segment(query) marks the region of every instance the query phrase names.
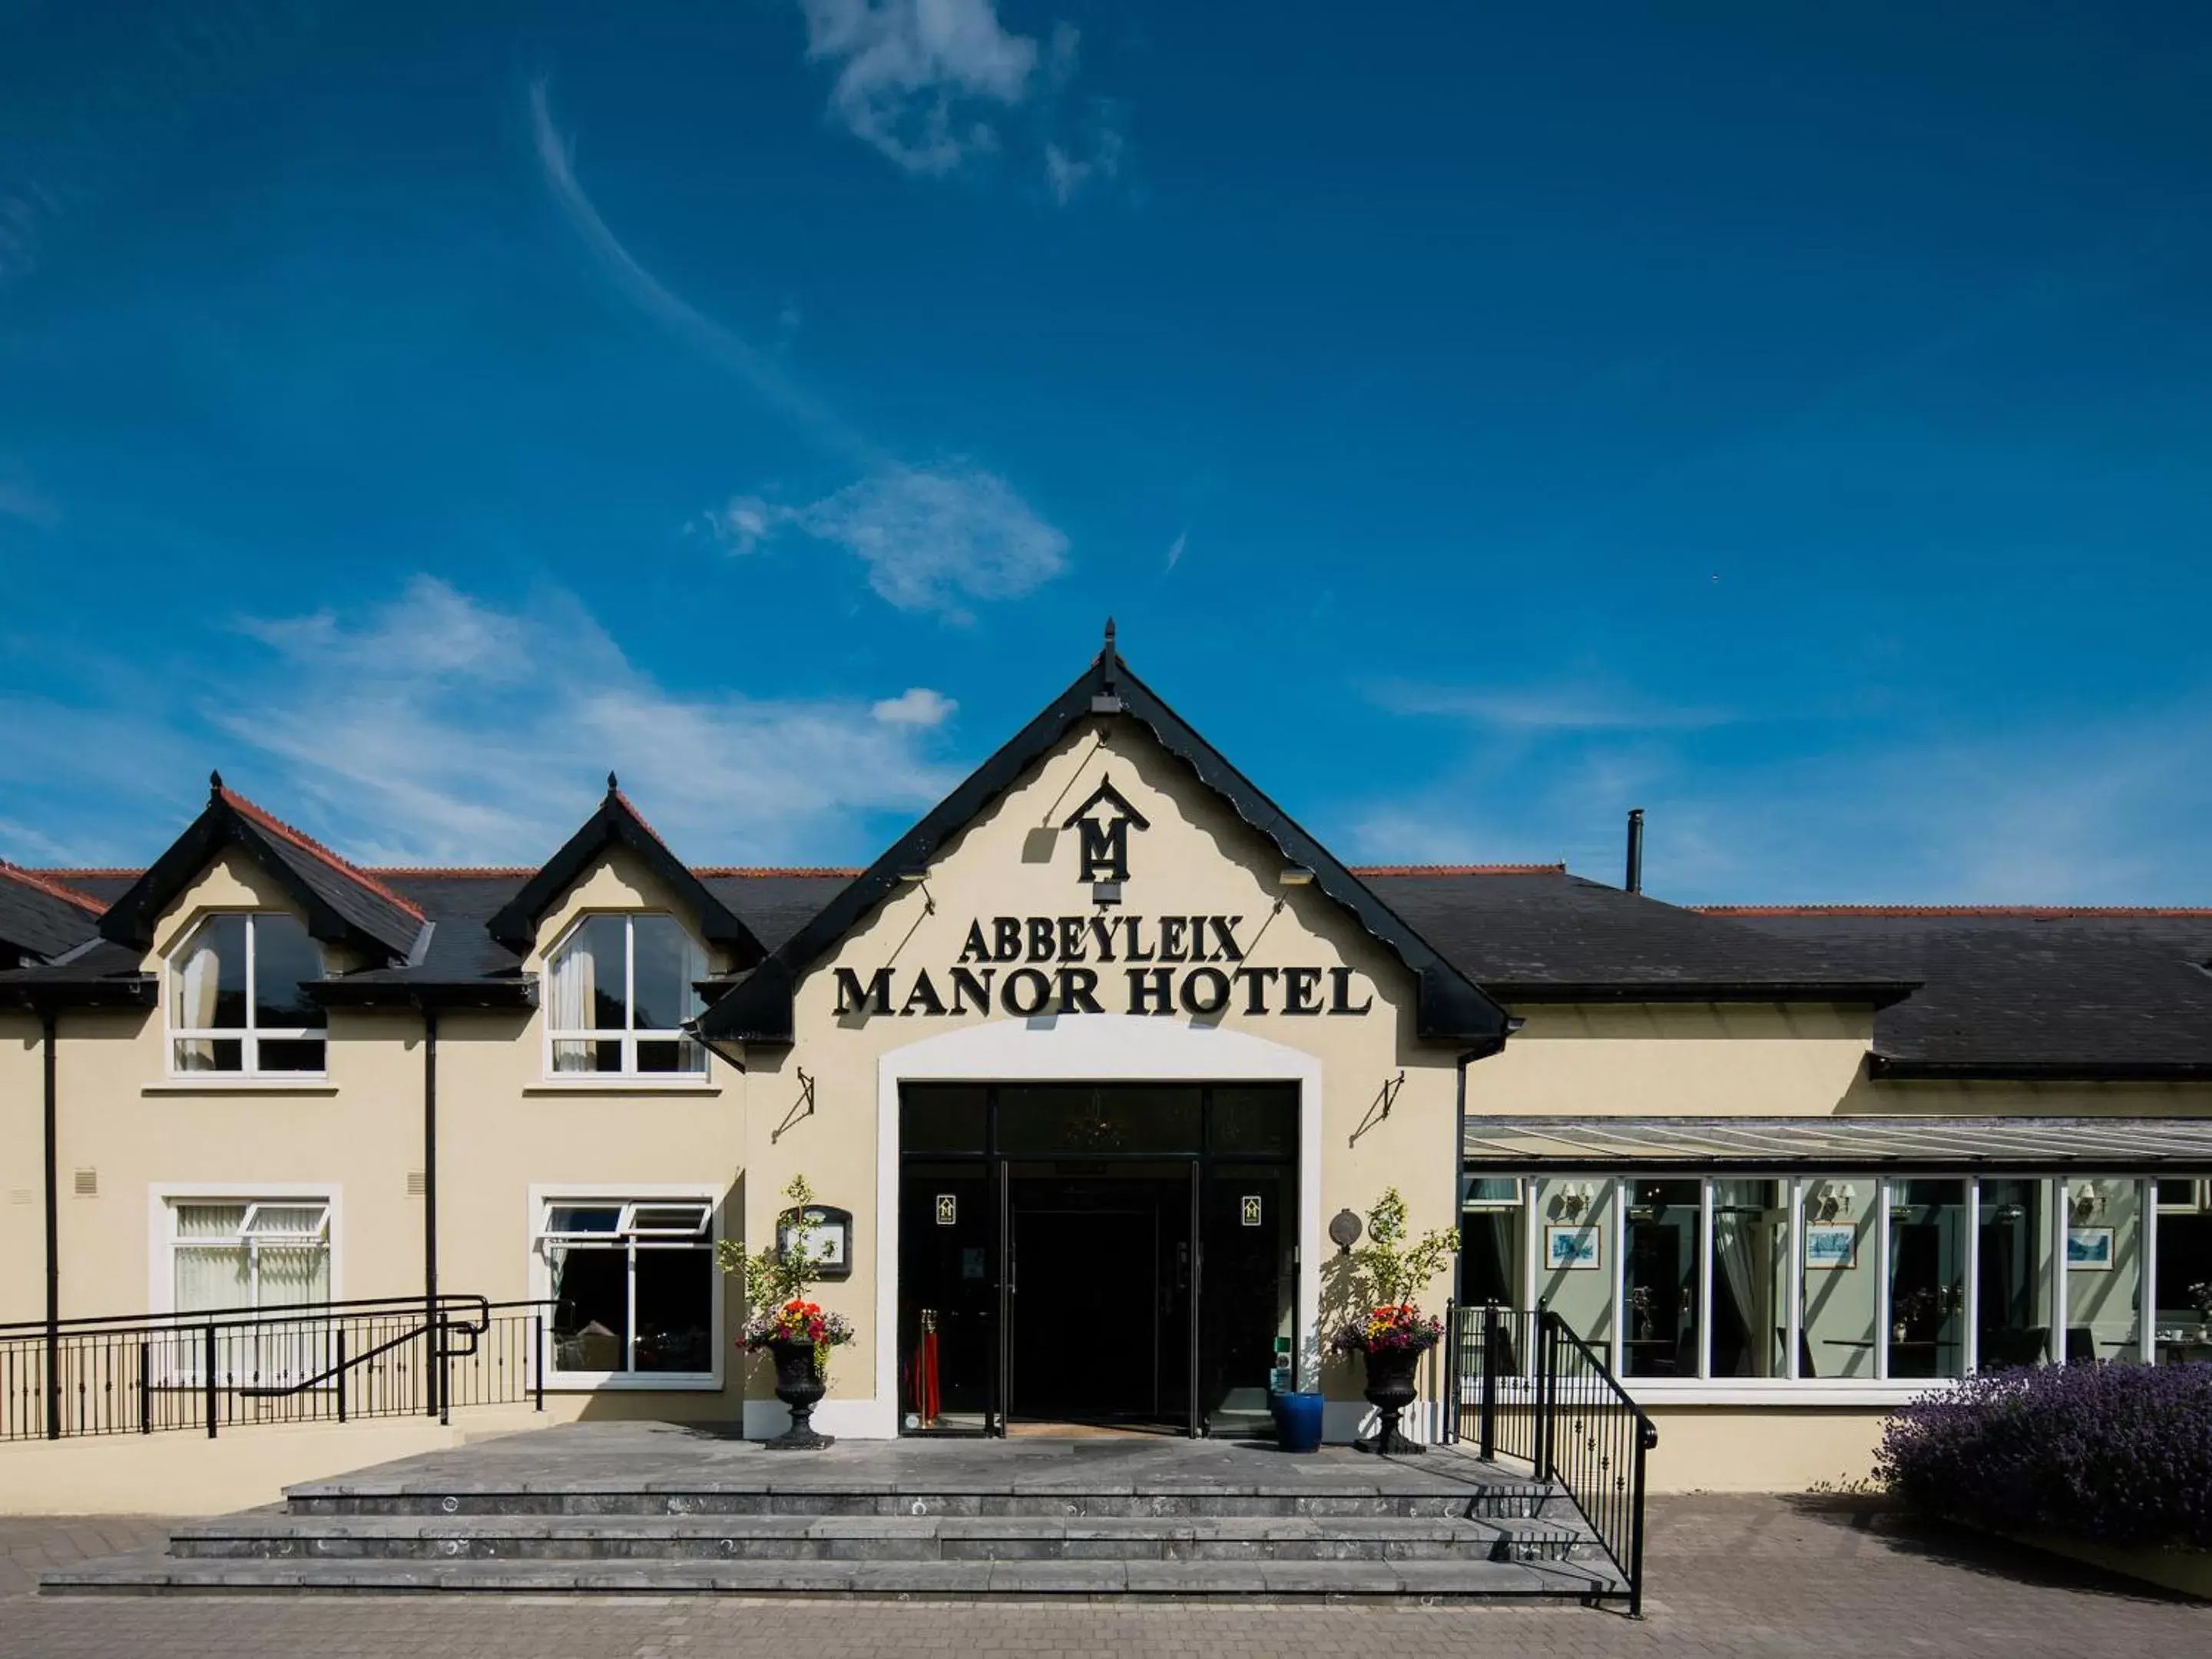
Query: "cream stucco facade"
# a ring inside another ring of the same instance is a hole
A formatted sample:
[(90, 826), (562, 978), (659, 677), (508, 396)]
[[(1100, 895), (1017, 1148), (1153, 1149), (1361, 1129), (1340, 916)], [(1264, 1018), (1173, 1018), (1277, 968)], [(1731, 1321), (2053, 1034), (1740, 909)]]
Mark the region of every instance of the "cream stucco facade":
[[(1297, 1090), (1294, 1375), (1329, 1397), (1331, 1431), (1349, 1435), (1364, 1417), (1355, 1364), (1325, 1355), (1320, 1336), (1333, 1294), (1328, 1219), (1398, 1188), (1417, 1232), (1461, 1220), (1460, 1117), (2207, 1116), (2207, 1085), (1881, 1083), (1868, 1075), (1875, 1000), (1528, 1002), (1499, 1053), (1421, 1035), (1418, 981), (1407, 963), (1137, 720), (1104, 717), (1062, 733), (799, 973), (788, 1043), (720, 1044), (699, 1076), (609, 1077), (552, 1067), (542, 994), (532, 1006), (443, 1010), (436, 1036), (438, 1267), (442, 1285), (510, 1303), (550, 1296), (545, 1206), (556, 1199), (702, 1199), (713, 1204), (711, 1237), (753, 1246), (769, 1237), (793, 1176), (854, 1218), (852, 1273), (819, 1294), (855, 1326), (817, 1423), (838, 1435), (890, 1436), (902, 1431), (896, 1301), (901, 1086), (911, 1083), (1268, 1081)], [(329, 1203), (329, 1295), (405, 1297), (424, 1285), (426, 1020), (410, 1007), (331, 1008), (325, 1074), (287, 1079), (173, 1073), (167, 960), (203, 916), (232, 911), (300, 914), (296, 896), (235, 847), (210, 860), (163, 909), (140, 966), (161, 985), (150, 1010), (63, 1009), (53, 1048), (61, 1316), (167, 1311), (174, 1294), (166, 1207), (183, 1194), (245, 1200), (316, 1194)], [(1649, 1390), (1665, 1437), (1654, 1477), (1662, 1486), (1776, 1486), (1864, 1476), (1881, 1413), (1921, 1382), (1690, 1377)], [(36, 1013), (0, 1009), (0, 1322), (37, 1322), (44, 1310), (42, 1147), (45, 1044)], [(764, 1368), (733, 1346), (745, 1312), (732, 1279), (714, 1290), (711, 1370), (673, 1381), (648, 1373), (550, 1382), (549, 1413), (740, 1418), (756, 1432), (781, 1423)], [(550, 949), (586, 915), (684, 912), (645, 860), (611, 847), (537, 918), (520, 979), (541, 981)], [(1100, 903), (1068, 811), (1107, 782), (1130, 811), (1127, 878)], [(1455, 1289), (1441, 1273), (1422, 1299), (1440, 1306)], [(710, 976), (733, 965), (704, 948)]]

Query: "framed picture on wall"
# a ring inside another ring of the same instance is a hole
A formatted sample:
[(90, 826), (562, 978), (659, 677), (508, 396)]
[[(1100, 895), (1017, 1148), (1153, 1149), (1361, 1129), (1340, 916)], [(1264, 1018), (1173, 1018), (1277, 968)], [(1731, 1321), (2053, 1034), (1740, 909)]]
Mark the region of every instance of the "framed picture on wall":
[(1857, 1230), (1854, 1224), (1808, 1224), (1804, 1230), (1805, 1266), (1808, 1271), (1850, 1270), (1856, 1268)]
[(1545, 1229), (1547, 1265), (1550, 1271), (1573, 1270), (1597, 1270), (1601, 1267), (1601, 1229), (1593, 1224), (1547, 1224)]
[(2114, 1267), (2115, 1230), (2110, 1226), (2069, 1226), (2067, 1234), (2067, 1266), (2069, 1272), (2110, 1272)]

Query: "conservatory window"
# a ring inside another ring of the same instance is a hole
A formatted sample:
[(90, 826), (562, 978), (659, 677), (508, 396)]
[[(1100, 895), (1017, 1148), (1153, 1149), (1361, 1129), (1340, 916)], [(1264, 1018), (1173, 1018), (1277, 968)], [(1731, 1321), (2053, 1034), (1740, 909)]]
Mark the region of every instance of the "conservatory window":
[(610, 1198), (553, 1200), (544, 1206), (538, 1238), (555, 1306), (551, 1322), (552, 1364), (556, 1373), (704, 1378), (714, 1370), (714, 1318), (717, 1277), (709, 1231), (713, 1204), (707, 1199), (628, 1200)]
[(1697, 1376), (1699, 1364), (1700, 1271), (1703, 1244), (1702, 1182), (1690, 1179), (1629, 1182), (1624, 1286), (1626, 1314), (1621, 1341), (1624, 1374), (1632, 1376)]
[(700, 1077), (706, 1072), (706, 1051), (679, 1028), (702, 1011), (696, 983), (706, 972), (703, 951), (673, 917), (660, 914), (599, 915), (585, 917), (549, 957), (548, 1000), (551, 1071), (556, 1074), (674, 1075)]
[(1457, 1298), (1462, 1305), (1475, 1306), (1492, 1302), (1505, 1308), (1519, 1307), (1523, 1296), (1523, 1185), (1518, 1179), (1472, 1179), (1467, 1182), (1460, 1231), (1462, 1242), (1457, 1279)]
[(1770, 1180), (1717, 1180), (1711, 1183), (1713, 1258), (1710, 1273), (1711, 1340), (1710, 1375), (1718, 1378), (1786, 1376), (1787, 1373), (1789, 1231), (1783, 1193), (1787, 1184)]
[(1966, 1182), (1960, 1179), (1903, 1179), (1891, 1182), (1889, 1190), (1887, 1376), (1898, 1379), (1959, 1377), (1966, 1373), (1967, 1234)]
[(2062, 1287), (2066, 1361), (2069, 1364), (2136, 1359), (2141, 1352), (2141, 1331), (2138, 1318), (2142, 1287), (2144, 1224), (2142, 1182), (2129, 1177), (2091, 1176), (2073, 1177), (2063, 1184), (2064, 1249)]
[(1802, 1181), (1799, 1220), (1802, 1325), (1798, 1345), (1798, 1376), (1805, 1378), (1866, 1380), (1877, 1376), (1876, 1342), (1879, 1315), (1880, 1181), (1873, 1176), (1823, 1177)]
[(1978, 1184), (1978, 1352), (1980, 1370), (2048, 1363), (2055, 1352), (2051, 1343), (2054, 1278), (2046, 1181), (1984, 1178)]
[(2197, 1180), (2158, 1181), (2154, 1280), (2155, 1319), (2161, 1356), (2212, 1358), (2212, 1182)]
[(326, 1014), (307, 994), (306, 982), (322, 978), (325, 969), (320, 950), (297, 919), (283, 913), (224, 913), (205, 918), (170, 958), (167, 975), (172, 1067), (179, 1073), (318, 1075), (325, 1071)]
[(1815, 1173), (1778, 1178), (1547, 1176), (1467, 1181), (1457, 1289), (1462, 1306), (1548, 1307), (1627, 1379), (1726, 1384), (1749, 1380), (1902, 1387), (2022, 1364), (2212, 1362), (2212, 1194), (2197, 1183), (2125, 1175), (2047, 1179)]
[(1602, 1348), (1613, 1342), (1619, 1268), (1616, 1218), (1616, 1182), (1607, 1180), (1546, 1178), (1533, 1182), (1537, 1223), (1536, 1281), (1540, 1297), (1586, 1341)]

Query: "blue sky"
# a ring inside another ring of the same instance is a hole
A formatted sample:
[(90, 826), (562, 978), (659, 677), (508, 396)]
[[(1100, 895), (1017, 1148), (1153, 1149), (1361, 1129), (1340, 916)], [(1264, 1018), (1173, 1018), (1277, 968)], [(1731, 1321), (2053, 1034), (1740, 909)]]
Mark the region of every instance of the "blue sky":
[(1356, 861), (1554, 860), (1614, 879), (1626, 809), (1650, 812), (1650, 886), (1674, 899), (2208, 902), (2212, 876), (2212, 15), (2200, 5), (1712, 5), (1663, 22), (1648, 7), (1090, 4), (1086, 0), (745, 0), (675, 4), (77, 4), (0, 3), (0, 855), (33, 863), (144, 860), (197, 809), (209, 768), (358, 857), (398, 861), (539, 859), (589, 810), (608, 767), (695, 861), (865, 860), (1081, 669), (1109, 611), (1136, 670), (1341, 854)]

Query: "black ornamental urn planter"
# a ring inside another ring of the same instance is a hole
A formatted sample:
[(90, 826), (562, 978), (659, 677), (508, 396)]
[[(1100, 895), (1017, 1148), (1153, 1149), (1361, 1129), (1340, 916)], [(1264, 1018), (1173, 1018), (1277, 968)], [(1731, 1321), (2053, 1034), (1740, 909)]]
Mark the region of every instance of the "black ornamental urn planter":
[(816, 1346), (811, 1340), (779, 1341), (766, 1344), (775, 1366), (775, 1396), (789, 1408), (792, 1421), (787, 1431), (763, 1443), (766, 1450), (814, 1450), (833, 1445), (834, 1438), (812, 1430), (811, 1414), (826, 1391), (817, 1367)]
[(1362, 1452), (1397, 1455), (1421, 1454), (1425, 1447), (1400, 1432), (1400, 1417), (1416, 1397), (1415, 1374), (1424, 1349), (1405, 1346), (1373, 1347), (1365, 1351), (1364, 1398), (1380, 1412), (1381, 1422), (1375, 1434), (1355, 1442), (1355, 1449)]

